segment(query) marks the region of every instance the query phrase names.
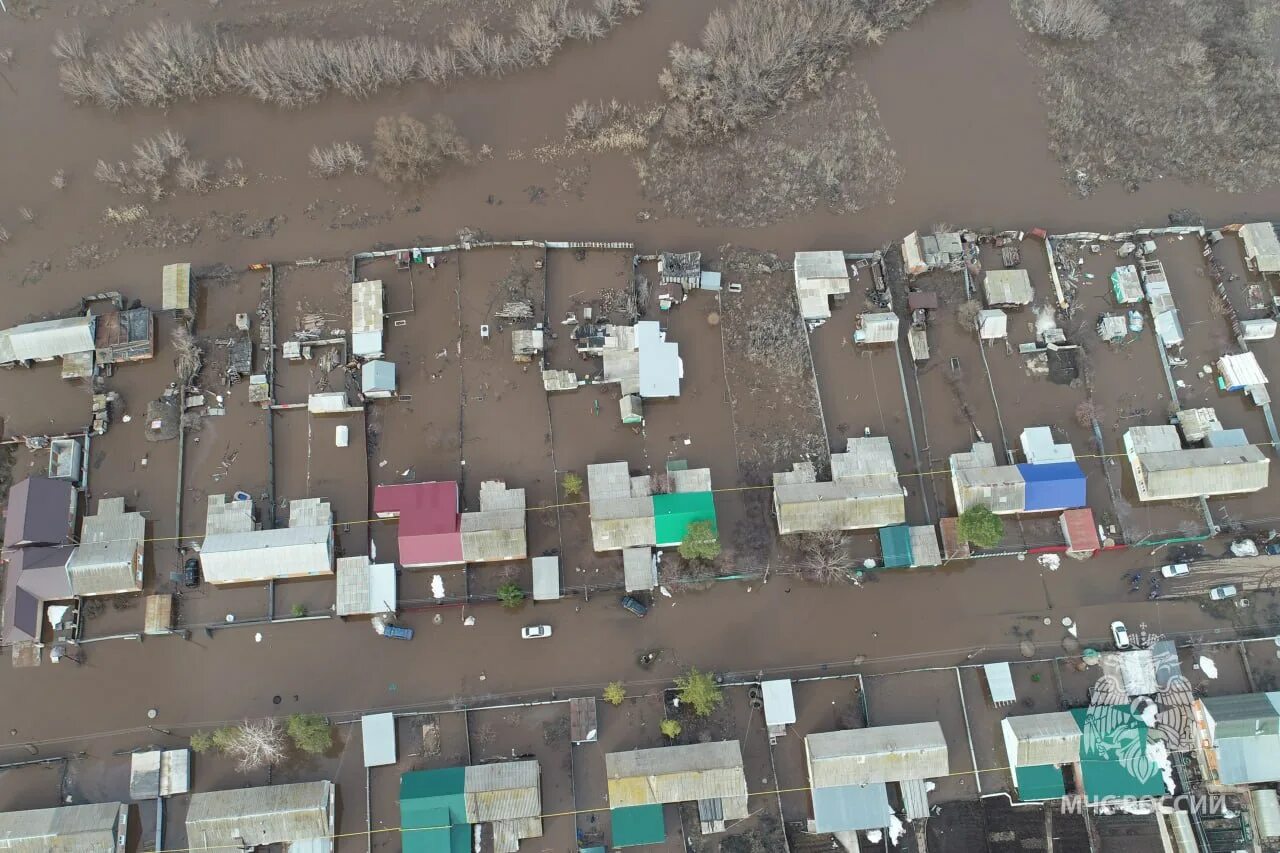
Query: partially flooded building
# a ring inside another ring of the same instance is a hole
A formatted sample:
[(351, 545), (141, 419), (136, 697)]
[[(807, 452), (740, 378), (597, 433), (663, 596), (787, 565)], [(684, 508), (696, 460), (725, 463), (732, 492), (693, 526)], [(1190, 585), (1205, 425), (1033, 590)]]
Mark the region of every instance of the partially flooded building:
[(340, 617), (394, 613), (398, 608), (398, 591), (395, 565), (391, 563), (374, 564), (368, 556), (338, 557), (336, 563), (336, 595), (335, 614)]
[(716, 531), (716, 515), (709, 468), (689, 468), (684, 460), (670, 460), (664, 474), (631, 476), (626, 462), (602, 463), (588, 466), (587, 473), (593, 543), (595, 551), (603, 551), (655, 546), (662, 547), (674, 546), (683, 541), (690, 525), (699, 522), (707, 522)]
[(543, 835), (539, 761), (523, 760), (480, 765), (414, 771), (401, 775), (399, 799), (403, 850), (407, 853), (466, 853), (472, 849), (474, 827), (488, 825), (492, 835), (492, 848), (497, 853), (517, 853), (524, 838), (539, 838)]
[(526, 497), (524, 488), (508, 488), (503, 481), (483, 481), (479, 493), (480, 511), (462, 513), (460, 525), (463, 560), (468, 563), (476, 563), (521, 560), (527, 558)]
[(510, 489), (503, 481), (482, 481), (479, 512), (461, 513), (458, 483), (452, 481), (381, 485), (374, 491), (374, 512), (379, 518), (398, 518), (398, 540), (400, 564), (408, 568), (432, 567), (525, 559), (527, 553), (526, 497), (524, 489)]
[(1034, 300), (1034, 293), (1028, 272), (1024, 269), (987, 270), (984, 279), (984, 291), (986, 302), (989, 307), (1018, 307), (1028, 305)]
[(0, 332), (0, 366), (28, 365), (87, 354), (91, 363), (95, 345), (95, 317), (89, 314), (82, 316), (44, 321), (20, 325)]
[(336, 787), (329, 780), (197, 793), (190, 796), (185, 825), (188, 845), (194, 849), (222, 849), (249, 850), (276, 845), (295, 851), (304, 850), (313, 853), (333, 850)]
[(128, 835), (128, 821), (129, 805), (117, 802), (76, 805), (69, 805), (52, 808), (0, 813), (0, 849), (22, 853), (47, 853), (52, 850), (61, 853), (110, 853), (124, 850)]
[(873, 727), (807, 735), (805, 739), (805, 749), (816, 832), (839, 832), (882, 829), (890, 825), (893, 812), (888, 799), (888, 784), (898, 784), (908, 820), (928, 817), (926, 780), (948, 776), (950, 771), (946, 740), (939, 722)]
[(1269, 222), (1258, 222), (1240, 226), (1239, 233), (1243, 246), (1246, 261), (1250, 269), (1265, 275), (1280, 275), (1280, 240), (1277, 236), (1276, 226)]
[(140, 512), (126, 512), (124, 497), (99, 499), (97, 514), (86, 516), (83, 522), (79, 545), (75, 547), (65, 567), (73, 595), (83, 597), (120, 594), (138, 591), (142, 588), (144, 571), (145, 519)]
[(191, 263), (176, 263), (165, 265), (162, 269), (162, 297), (161, 304), (162, 310), (186, 313), (193, 310)]
[(605, 754), (605, 760), (614, 847), (660, 843), (666, 837), (662, 805), (689, 802), (696, 802), (703, 835), (723, 831), (726, 823), (741, 820), (748, 816), (748, 793), (740, 743), (735, 740), (632, 750)]
[(1071, 444), (1055, 442), (1049, 427), (1037, 427), (1024, 430), (1019, 440), (1026, 463), (997, 465), (993, 446), (986, 442), (975, 442), (969, 452), (952, 454), (950, 464), (957, 512), (961, 513), (973, 506), (981, 505), (998, 514), (1052, 512), (1086, 506), (1086, 478), (1075, 458)]
[(1280, 781), (1280, 691), (1237, 695), (1206, 697), (1197, 700), (1194, 705), (1202, 764), (1209, 779), (1224, 785), (1245, 785)]
[(77, 513), (77, 492), (69, 482), (41, 477), (28, 477), (9, 489), (5, 516), (3, 562), (3, 610), (0, 623), (0, 643), (39, 642), (46, 602), (70, 600), (73, 596), (65, 569), (73, 549), (72, 541)]
[(879, 436), (848, 438), (845, 453), (831, 454), (832, 479), (828, 482), (818, 482), (813, 462), (796, 463), (791, 471), (773, 474), (775, 513), (780, 534), (863, 529), (899, 524), (905, 522), (905, 500), (889, 438)]
[(380, 359), (384, 354), (384, 296), (383, 281), (356, 281), (352, 285), (352, 306), (351, 349), (352, 355), (364, 359)]
[(155, 356), (155, 323), (152, 311), (144, 307), (114, 311), (97, 317), (95, 325), (95, 360), (100, 365), (147, 360)]
[(1006, 758), (1020, 801), (1055, 800), (1065, 795), (1064, 767), (1069, 770), (1080, 761), (1082, 734), (1080, 725), (1069, 711), (1044, 713), (1007, 717), (1001, 723)]
[(329, 503), (317, 497), (290, 501), (288, 527), (259, 529), (254, 518), (252, 500), (227, 500), (225, 495), (209, 495), (208, 500), (206, 535), (199, 549), (199, 557), (204, 578), (212, 584), (233, 584), (332, 575), (334, 570), (333, 514)]
[(575, 331), (578, 352), (601, 357), (603, 365), (602, 383), (618, 384), (623, 395), (637, 395), (648, 400), (679, 397), (684, 372), (678, 344), (669, 340), (657, 321), (641, 321), (632, 326), (607, 325), (597, 326), (580, 326)]
[(1269, 458), (1254, 445), (1232, 441), (1224, 445), (1212, 446), (1223, 431), (1206, 434), (1207, 447), (1184, 448), (1176, 427), (1169, 425), (1133, 427), (1124, 434), (1124, 444), (1140, 501), (1172, 500), (1254, 492), (1267, 487), (1269, 474)]
[(823, 321), (831, 317), (831, 297), (844, 297), (851, 292), (850, 276), (844, 253), (840, 251), (809, 251), (795, 253), (794, 262), (795, 287), (801, 315), (803, 319), (810, 322)]

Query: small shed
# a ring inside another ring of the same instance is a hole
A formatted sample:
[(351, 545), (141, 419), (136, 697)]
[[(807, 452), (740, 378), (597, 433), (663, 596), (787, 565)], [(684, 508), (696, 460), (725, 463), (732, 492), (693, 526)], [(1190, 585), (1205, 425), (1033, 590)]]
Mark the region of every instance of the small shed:
[(839, 251), (796, 252), (794, 260), (795, 285), (802, 318), (807, 321), (824, 320), (831, 317), (830, 297), (848, 294), (851, 290), (849, 273), (843, 252)]
[(622, 549), (625, 588), (627, 592), (650, 591), (658, 585), (657, 568), (652, 548), (648, 547), (636, 547)]
[(1255, 354), (1249, 350), (1243, 353), (1223, 355), (1217, 362), (1217, 366), (1220, 373), (1226, 390), (1231, 391), (1241, 390), (1253, 386), (1266, 384), (1268, 380), (1257, 361)]
[(1097, 325), (1097, 333), (1102, 340), (1114, 343), (1124, 339), (1128, 333), (1128, 326), (1124, 316), (1107, 314), (1101, 317)]
[(1213, 407), (1201, 407), (1197, 408), (1179, 410), (1175, 415), (1176, 422), (1181, 430), (1185, 441), (1189, 444), (1204, 441), (1209, 434), (1213, 432), (1221, 431), (1223, 427)]
[(1017, 699), (1013, 683), (1011, 668), (1009, 662), (987, 663), (983, 668), (993, 705), (997, 707), (1013, 704)]
[(915, 568), (932, 567), (941, 565), (942, 561), (937, 532), (933, 525), (922, 525), (909, 527), (911, 558), (911, 566)]
[(313, 393), (308, 396), (307, 407), (310, 414), (317, 415), (350, 413), (360, 411), (360, 407), (350, 405), (345, 391)]
[(561, 597), (560, 574), (560, 562), (558, 556), (540, 556), (532, 559), (533, 597), (534, 601), (543, 601), (556, 600)]
[(722, 274), (718, 271), (712, 271), (704, 270), (700, 272), (699, 289), (715, 292), (719, 292), (722, 288)]
[(161, 635), (171, 633), (173, 624), (174, 597), (170, 594), (152, 594), (145, 597), (144, 635)]
[(643, 422), (643, 401), (639, 394), (632, 394), (621, 397), (619, 403), (621, 422), (625, 424), (637, 424)]
[(368, 556), (340, 557), (336, 561), (336, 595), (335, 612), (338, 617), (395, 613), (398, 607), (398, 591), (395, 565), (391, 563), (373, 564)]
[(930, 310), (936, 310), (939, 306), (939, 299), (937, 293), (925, 291), (911, 291), (908, 295), (908, 308), (913, 311), (921, 309)]
[(795, 725), (797, 718), (792, 683), (789, 679), (766, 680), (760, 683), (765, 721), (770, 737), (774, 738), (785, 735), (787, 725)]
[(514, 361), (521, 363), (528, 363), (532, 361), (533, 357), (545, 350), (545, 330), (539, 329), (514, 329), (511, 333), (512, 355)]
[(912, 232), (902, 239), (901, 248), (905, 270), (908, 275), (919, 275), (927, 272), (929, 268), (924, 259), (922, 242), (917, 232)]
[(143, 307), (133, 309), (119, 310), (98, 317), (95, 326), (95, 358), (100, 365), (151, 359), (154, 355), (154, 318), (151, 310)]
[(570, 723), (570, 737), (572, 743), (577, 744), (596, 742), (598, 735), (597, 704), (595, 697), (579, 697), (569, 699)]
[(190, 312), (193, 308), (191, 289), (191, 263), (177, 263), (164, 266), (162, 270), (162, 309), (184, 312)]
[(130, 797), (134, 802), (188, 793), (190, 789), (190, 763), (191, 749), (150, 750), (133, 753), (131, 757)]
[(1166, 349), (1183, 345), (1185, 338), (1176, 308), (1156, 314), (1154, 320), (1154, 328), (1158, 339)]
[(926, 329), (922, 327), (912, 326), (908, 332), (908, 342), (911, 355), (913, 361), (921, 362), (929, 360), (930, 355), (929, 344)]
[(1243, 243), (1246, 260), (1251, 269), (1264, 274), (1280, 273), (1280, 238), (1278, 238), (1275, 226), (1269, 222), (1260, 222), (1243, 225), (1240, 229), (1239, 233)]
[(948, 561), (956, 559), (968, 559), (971, 555), (970, 543), (961, 539), (958, 533), (958, 517), (944, 517), (939, 520), (939, 527), (942, 543), (944, 560)]
[(356, 282), (352, 284), (352, 355), (361, 358), (381, 358), (384, 350), (383, 336), (384, 332), (384, 288), (381, 280)]
[(1066, 510), (1060, 517), (1060, 525), (1067, 544), (1067, 553), (1078, 555), (1091, 554), (1101, 548), (1096, 522), (1091, 509), (1085, 507)]
[(854, 342), (864, 344), (893, 343), (898, 339), (899, 319), (895, 313), (889, 312), (880, 313), (864, 313), (859, 316), (859, 325), (853, 336)]
[(1114, 299), (1120, 305), (1139, 303), (1143, 301), (1144, 295), (1142, 284), (1137, 267), (1134, 265), (1116, 266), (1110, 277)]
[(1261, 340), (1275, 338), (1277, 331), (1277, 321), (1270, 317), (1241, 320), (1241, 337), (1245, 340)]
[(390, 765), (397, 763), (396, 727), (393, 713), (380, 713), (361, 716), (361, 727), (364, 762), (366, 768)]
[(396, 392), (396, 365), (392, 362), (380, 360), (364, 362), (361, 369), (362, 387), (362, 394), (368, 399), (383, 399), (392, 397)]
[(910, 567), (912, 563), (911, 537), (910, 528), (905, 524), (879, 528), (879, 536), (883, 558), (883, 567), (888, 569)]
[(47, 471), (47, 478), (54, 480), (66, 480), (75, 485), (80, 485), (82, 472), (83, 455), (81, 441), (76, 438), (60, 438), (51, 440), (49, 447), (49, 459)]
[(1008, 331), (1007, 315), (1000, 309), (986, 309), (978, 312), (977, 322), (980, 339), (985, 340), (1007, 339)]
[(1026, 306), (1034, 300), (1034, 294), (1029, 275), (1025, 269), (1010, 269), (1006, 270), (990, 270), (985, 273), (984, 290), (988, 306)]

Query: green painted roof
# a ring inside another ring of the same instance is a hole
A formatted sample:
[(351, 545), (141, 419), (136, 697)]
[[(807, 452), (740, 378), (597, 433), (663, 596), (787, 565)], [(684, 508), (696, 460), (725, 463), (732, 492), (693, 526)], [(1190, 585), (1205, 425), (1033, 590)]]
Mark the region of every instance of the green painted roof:
[(1023, 801), (1033, 801), (1059, 799), (1065, 795), (1065, 785), (1063, 771), (1060, 767), (1053, 765), (1039, 765), (1013, 768), (1019, 799)]
[(1091, 802), (1104, 797), (1135, 796), (1157, 796), (1166, 792), (1161, 768), (1147, 757), (1148, 727), (1129, 705), (1100, 705), (1071, 711), (1082, 731), (1080, 755), (1085, 794)]
[(436, 770), (420, 771), (403, 774), (401, 778), (400, 796), (403, 853), (470, 853), (471, 831), (466, 819), (464, 790), (465, 768), (459, 767)]
[(690, 524), (699, 521), (710, 522), (713, 532), (717, 532), (716, 514), (712, 492), (685, 492), (654, 495), (653, 499), (657, 545), (661, 547), (674, 546), (683, 541), (687, 529)]
[(617, 848), (662, 843), (666, 837), (663, 804), (649, 804), (610, 809), (611, 818), (613, 846)]
[(909, 527), (905, 525), (895, 525), (895, 526), (879, 528), (879, 534), (885, 568), (895, 568), (910, 567), (912, 563), (912, 552)]

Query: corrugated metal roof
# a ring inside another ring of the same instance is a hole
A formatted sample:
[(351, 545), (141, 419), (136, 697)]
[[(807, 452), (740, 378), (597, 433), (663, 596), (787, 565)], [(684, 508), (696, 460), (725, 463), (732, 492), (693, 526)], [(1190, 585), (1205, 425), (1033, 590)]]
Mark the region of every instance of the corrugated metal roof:
[(811, 785), (815, 788), (941, 777), (949, 772), (946, 739), (938, 722), (876, 727), (814, 734), (805, 737)]
[(187, 812), (186, 825), (188, 843), (193, 849), (225, 847), (234, 848), (247, 845), (251, 847), (327, 838), (332, 835), (333, 826), (332, 801), (334, 790), (331, 782), (321, 781), (191, 794)]
[(864, 313), (859, 316), (859, 330), (862, 334), (861, 343), (889, 343), (898, 340), (899, 318), (894, 312), (879, 312), (877, 313)]
[(533, 816), (511, 820), (502, 820), (491, 822), (493, 837), (494, 853), (517, 853), (522, 839), (541, 837), (543, 833), (541, 817)]
[(680, 395), (680, 381), (684, 373), (677, 343), (667, 341), (666, 336), (656, 321), (643, 321), (636, 324), (636, 340), (639, 356), (639, 392), (642, 398), (659, 398), (676, 397)]
[(1238, 388), (1266, 384), (1268, 380), (1257, 360), (1255, 353), (1248, 351), (1243, 353), (1223, 355), (1217, 362), (1217, 366), (1228, 388)]
[(624, 584), (627, 592), (646, 591), (654, 589), (657, 585), (657, 573), (652, 548), (646, 547), (627, 548), (622, 551), (624, 575)]
[(1253, 784), (1280, 781), (1280, 735), (1265, 734), (1247, 737), (1235, 737), (1219, 741), (1215, 748), (1217, 758), (1218, 780), (1223, 785)]
[[(353, 282), (351, 291), (352, 305), (352, 333), (376, 332), (380, 334), (384, 328), (384, 287), (381, 279)], [(364, 355), (357, 351), (355, 355)]]
[(1017, 467), (1012, 465), (985, 468), (965, 468), (953, 469), (952, 485), (958, 512), (962, 513), (974, 505), (987, 506), (993, 513), (1000, 514), (1023, 512), (1026, 502), (1026, 483)]
[(114, 853), (117, 849), (117, 830), (123, 813), (127, 813), (127, 807), (119, 802), (65, 806), (54, 808), (0, 813), (0, 848), (13, 853)]
[(337, 616), (366, 615), (394, 612), (397, 608), (398, 595), (395, 565), (391, 563), (373, 564), (367, 556), (337, 558), (336, 563), (336, 600), (335, 611)]
[(819, 320), (831, 317), (829, 296), (849, 293), (851, 289), (849, 272), (842, 252), (836, 251), (817, 252), (797, 252), (795, 256), (795, 286), (801, 315), (804, 320)]
[(1006, 717), (1002, 723), (1009, 763), (1014, 767), (1071, 764), (1079, 761), (1082, 732), (1075, 718), (1068, 711)]
[(1280, 733), (1280, 692), (1269, 692), (1205, 697), (1200, 700), (1201, 706), (1211, 722), (1214, 739), (1219, 740), (1241, 737), (1250, 737), (1261, 734), (1275, 735)]
[(84, 316), (31, 323), (14, 327), (0, 334), (0, 364), (30, 360), (46, 360), (94, 350), (94, 317)]
[(1162, 500), (1257, 491), (1268, 486), (1269, 460), (1256, 446), (1213, 447), (1182, 449), (1176, 428), (1169, 426), (1132, 428), (1126, 433), (1125, 441), (1141, 500)]
[(136, 801), (152, 799), (186, 793), (190, 786), (190, 749), (162, 750), (156, 749), (131, 754), (130, 798)]
[(1020, 443), (1027, 462), (1035, 464), (1068, 462), (1075, 459), (1074, 451), (1070, 443), (1059, 443), (1054, 439), (1052, 429), (1042, 426), (1024, 429), (1020, 436)]
[(392, 362), (380, 360), (376, 360), (363, 363), (361, 370), (362, 392), (367, 395), (373, 393), (394, 393), (396, 389), (396, 365)]
[[(606, 754), (606, 765), (610, 806), (614, 808), (655, 803), (678, 803), (718, 797), (728, 800), (746, 799), (747, 790), (739, 741), (718, 742), (662, 747)], [(726, 818), (732, 819), (730, 804), (725, 803)]]
[(1069, 552), (1078, 552), (1097, 551), (1101, 546), (1097, 527), (1092, 510), (1087, 507), (1067, 510), (1061, 516), (1060, 522)]
[(28, 545), (43, 545), (58, 546), (70, 542), (76, 514), (77, 493), (73, 485), (66, 481), (37, 476), (25, 478), (11, 487), (7, 497), (4, 527), (4, 546), (11, 548)]
[(124, 497), (100, 499), (97, 514), (85, 518), (82, 527), (80, 545), (74, 550), (66, 568), (72, 591), (78, 596), (91, 596), (121, 593), (141, 589), (145, 535), (145, 517), (139, 512), (125, 512)]
[(554, 600), (559, 599), (561, 595), (559, 556), (542, 556), (533, 558), (531, 562), (533, 586), (533, 597), (535, 601)]
[(815, 831), (821, 833), (848, 832), (879, 829), (889, 826), (892, 810), (888, 801), (887, 786), (883, 783), (874, 783), (866, 785), (845, 785), (813, 789), (811, 793), (814, 812)]
[(984, 286), (988, 306), (1011, 305), (1027, 305), (1033, 301), (1034, 294), (1029, 274), (1025, 269), (1010, 269), (1006, 270), (990, 270), (985, 273)]
[(936, 528), (931, 525), (922, 525), (909, 527), (912, 567), (932, 567), (941, 565), (942, 561), (941, 551)]
[(1000, 705), (1016, 701), (1016, 695), (1012, 679), (1010, 664), (1006, 662), (988, 663), (983, 667), (993, 704)]
[(980, 337), (984, 340), (990, 340), (1007, 338), (1008, 331), (1008, 317), (1004, 312), (998, 309), (979, 310), (977, 321)]
[(884, 436), (860, 436), (847, 439), (846, 453), (831, 454), (831, 468), (833, 481), (880, 475), (896, 480), (897, 474), (896, 463), (889, 437)]
[(1269, 222), (1259, 222), (1243, 225), (1239, 233), (1243, 243), (1246, 257), (1258, 271), (1266, 273), (1280, 272), (1280, 241), (1277, 237), (1275, 226)]
[(774, 501), (780, 534), (806, 532), (867, 529), (902, 523), (905, 519), (905, 499), (897, 482), (873, 484), (872, 478), (862, 478), (861, 482), (843, 481), (775, 486)]
[(536, 760), (503, 762), (466, 767), (464, 786), (466, 818), (470, 824), (540, 816), (541, 812), (540, 781), (540, 766)]
[(1068, 509), (1083, 506), (1086, 502), (1086, 479), (1084, 473), (1076, 461), (1037, 464), (1021, 464), (1017, 466), (1025, 484), (1024, 512), (1033, 512)]
[(1259, 834), (1265, 838), (1280, 837), (1280, 800), (1275, 789), (1254, 789), (1250, 794), (1255, 824)]
[(188, 310), (192, 307), (191, 292), (191, 263), (178, 263), (166, 265), (162, 268), (162, 310)]
[(395, 764), (397, 760), (396, 729), (394, 714), (388, 713), (370, 714), (361, 717), (361, 729), (364, 764), (365, 768)]
[(718, 533), (714, 496), (711, 491), (696, 492), (681, 492), (654, 495), (652, 499), (655, 528), (655, 545), (662, 547), (679, 545), (684, 539), (691, 525), (702, 522), (709, 523), (713, 534)]
[(216, 584), (244, 583), (262, 580), (333, 574), (333, 532), (330, 526), (317, 527), (293, 527), (206, 536), (200, 550), (201, 567), (206, 581)]
[(912, 565), (912, 555), (910, 530), (905, 524), (879, 528), (879, 537), (883, 560), (885, 568), (904, 568)]
[(922, 820), (929, 816), (928, 791), (924, 780), (903, 780), (898, 783), (907, 821)]
[(794, 269), (796, 280), (849, 280), (849, 274), (843, 251), (801, 251), (794, 254)]

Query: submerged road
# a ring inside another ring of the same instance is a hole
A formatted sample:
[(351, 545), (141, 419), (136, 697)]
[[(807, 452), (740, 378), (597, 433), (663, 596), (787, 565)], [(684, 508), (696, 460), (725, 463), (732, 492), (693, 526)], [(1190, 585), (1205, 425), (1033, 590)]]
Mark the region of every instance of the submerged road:
[[(1121, 577), (1127, 570), (1150, 567), (1157, 558), (1143, 552), (1113, 552), (1083, 563), (1064, 559), (1059, 571), (1046, 571), (1032, 559), (983, 559), (960, 569), (887, 574), (861, 588), (822, 587), (778, 577), (766, 584), (734, 582), (669, 599), (658, 596), (648, 617), (638, 619), (617, 606), (618, 595), (528, 605), (514, 614), (492, 605), (468, 608), (476, 624), (464, 626), (462, 608), (443, 609), (439, 626), (430, 612), (410, 614), (404, 621), (418, 631), (412, 643), (378, 638), (366, 622), (330, 620), (221, 629), (210, 638), (198, 630), (188, 642), (174, 636), (100, 642), (83, 647), (85, 661), (10, 670), (0, 702), (0, 762), (29, 757), (25, 744), (83, 739), (142, 730), (149, 724), (182, 735), (199, 726), (277, 714), (317, 712), (340, 718), (370, 710), (484, 703), (508, 696), (593, 693), (615, 678), (633, 686), (668, 679), (690, 665), (749, 678), (759, 671), (804, 674), (857, 670), (870, 673), (958, 663), (1019, 658), (1019, 637), (1029, 631), (1039, 658), (1063, 654), (1061, 617), (1075, 619), (1082, 644), (1107, 645), (1111, 620), (1124, 619), (1133, 632), (1144, 622), (1151, 631), (1206, 640), (1234, 638), (1237, 626), (1209, 614), (1199, 601), (1144, 601)], [(520, 640), (519, 628), (532, 623), (551, 623), (555, 635), (543, 640)], [(639, 668), (637, 653), (654, 647), (665, 651), (652, 670)], [(1230, 614), (1260, 620), (1266, 614), (1262, 594), (1251, 609)], [(49, 742), (40, 752), (56, 755), (59, 745)]]

